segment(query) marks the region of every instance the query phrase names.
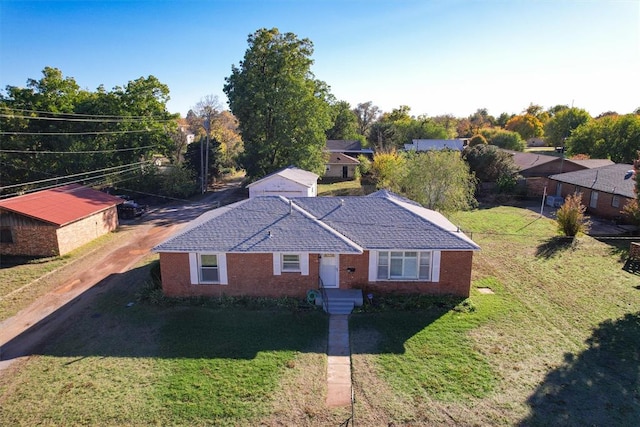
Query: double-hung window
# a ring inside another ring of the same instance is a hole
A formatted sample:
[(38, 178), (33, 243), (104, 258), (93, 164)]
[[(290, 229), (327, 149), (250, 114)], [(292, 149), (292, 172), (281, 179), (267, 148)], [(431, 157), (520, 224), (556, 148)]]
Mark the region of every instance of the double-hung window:
[(378, 252), (377, 275), (377, 280), (431, 280), (431, 266), (432, 252), (402, 251), (382, 251)]
[(199, 272), (200, 276), (200, 282), (205, 284), (210, 283), (219, 283), (220, 279), (220, 276), (218, 260), (218, 256), (213, 254), (200, 254)]
[(301, 272), (300, 258), (300, 254), (281, 254), (281, 272)]

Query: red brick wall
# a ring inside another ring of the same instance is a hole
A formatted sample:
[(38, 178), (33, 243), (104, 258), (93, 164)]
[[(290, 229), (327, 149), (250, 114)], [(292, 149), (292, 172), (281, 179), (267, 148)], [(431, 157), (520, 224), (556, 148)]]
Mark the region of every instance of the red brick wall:
[(168, 296), (242, 296), (240, 295), (275, 297), (305, 297), (308, 290), (318, 288), (318, 281), (319, 263), (317, 255), (309, 255), (309, 276), (304, 276), (300, 273), (288, 273), (284, 272), (278, 276), (273, 276), (273, 267), (272, 254), (227, 254), (227, 267), (228, 285), (190, 285), (189, 254), (161, 253), (160, 257), (163, 292)]
[[(561, 192), (563, 197), (574, 194), (576, 191), (582, 194), (582, 203), (587, 209), (587, 213), (604, 218), (612, 218), (623, 217), (621, 212), (625, 205), (631, 201), (630, 199), (619, 195), (619, 206), (617, 207), (612, 206), (613, 194), (600, 191), (598, 193), (597, 208), (590, 208), (590, 201), (592, 190), (565, 183), (563, 183)], [(555, 192), (557, 181), (551, 179), (548, 190), (548, 194), (555, 194)], [(549, 191), (550, 187), (553, 191)]]
[[(242, 295), (276, 297), (305, 297), (307, 290), (318, 288), (319, 260), (317, 254), (309, 254), (309, 276), (303, 276), (299, 273), (283, 273), (279, 276), (273, 276), (272, 254), (227, 254), (227, 265), (228, 285), (190, 285), (189, 254), (160, 253), (163, 292), (168, 296), (238, 296)], [(368, 268), (369, 252), (359, 255), (340, 255), (340, 289), (356, 288), (375, 293), (408, 293), (451, 294), (468, 298), (470, 291), (472, 256), (472, 251), (462, 252), (441, 252), (440, 281), (436, 283), (428, 282), (368, 282)], [(354, 272), (349, 272), (347, 268), (354, 268)]]
[[(369, 292), (386, 294), (391, 293), (399, 293), (430, 294), (439, 295), (450, 294), (464, 297), (468, 297), (470, 293), (471, 274), (473, 251), (441, 251), (440, 276), (439, 282), (419, 282), (415, 281), (403, 282), (386, 281), (368, 282), (368, 272), (369, 252), (365, 251), (364, 255), (340, 255), (340, 288), (344, 289), (353, 288), (363, 289), (365, 293)], [(346, 269), (353, 266), (355, 270), (352, 274)]]
[(43, 223), (40, 225), (24, 225), (11, 227), (13, 239), (13, 243), (4, 243), (0, 244), (0, 254), (5, 255), (16, 255), (39, 256), (47, 257), (59, 255), (57, 236), (56, 231), (58, 227), (51, 225), (47, 225)]

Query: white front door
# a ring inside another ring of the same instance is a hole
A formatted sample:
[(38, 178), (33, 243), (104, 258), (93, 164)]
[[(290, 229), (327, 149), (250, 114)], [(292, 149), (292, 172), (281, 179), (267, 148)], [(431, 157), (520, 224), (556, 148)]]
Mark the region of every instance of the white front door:
[(322, 254), (320, 260), (320, 265), (319, 272), (322, 283), (325, 288), (339, 288), (339, 254)]

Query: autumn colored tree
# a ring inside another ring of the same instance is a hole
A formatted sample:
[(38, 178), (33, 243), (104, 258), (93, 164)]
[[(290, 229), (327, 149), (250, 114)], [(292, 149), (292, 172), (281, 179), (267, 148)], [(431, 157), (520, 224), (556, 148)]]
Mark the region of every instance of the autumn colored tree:
[(527, 113), (528, 114), (514, 116), (505, 124), (505, 129), (510, 131), (517, 132), (523, 140), (527, 140), (531, 138), (542, 136), (544, 132), (543, 127), (543, 123), (534, 115)]

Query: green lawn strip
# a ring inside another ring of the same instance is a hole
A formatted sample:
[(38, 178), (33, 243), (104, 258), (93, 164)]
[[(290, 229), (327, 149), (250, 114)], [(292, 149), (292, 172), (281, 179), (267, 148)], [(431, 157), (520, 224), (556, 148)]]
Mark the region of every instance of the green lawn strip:
[(121, 291), (114, 291), (105, 295), (39, 356), (31, 357), (14, 377), (0, 376), (0, 425), (19, 425), (26, 422), (25, 414), (29, 414), (28, 424), (157, 425), (230, 425), (246, 424), (273, 411), (271, 397), (287, 369), (295, 364), (296, 357), (327, 331), (327, 318), (318, 311), (298, 312), (287, 310), (247, 310), (240, 308), (213, 309), (205, 307), (159, 307), (137, 304), (126, 307), (131, 295)]
[(330, 183), (322, 183), (318, 184), (318, 196), (358, 196), (365, 195), (365, 191), (359, 179), (354, 180), (340, 181)]
[(488, 296), (478, 294), (452, 308), (447, 305), (443, 307), (434, 298), (435, 304), (428, 309), (404, 311), (390, 311), (352, 315), (351, 326), (354, 337), (354, 354), (359, 352), (359, 335), (366, 336), (366, 331), (372, 328), (378, 332), (379, 340), (375, 348), (368, 351), (381, 369), (383, 377), (399, 393), (420, 400), (426, 396), (443, 400), (457, 400), (484, 396), (494, 388), (497, 380), (496, 374), (483, 355), (474, 348), (474, 343), (468, 332), (498, 315), (504, 310), (504, 299), (498, 294)]
[(191, 307), (187, 309), (174, 311), (166, 320), (162, 331), (161, 366), (167, 375), (159, 382), (157, 391), (163, 403), (178, 419), (196, 423), (232, 424), (267, 415), (271, 410), (269, 397), (274, 391), (287, 365), (293, 363), (297, 353), (304, 351), (320, 336), (326, 334), (327, 321), (325, 316), (317, 312), (297, 314), (285, 311), (267, 311), (223, 310)]

